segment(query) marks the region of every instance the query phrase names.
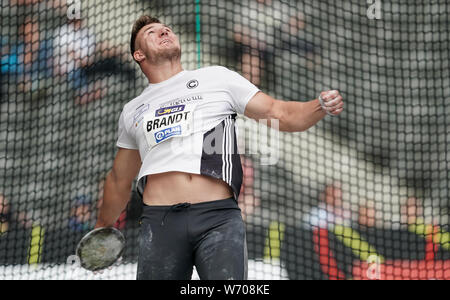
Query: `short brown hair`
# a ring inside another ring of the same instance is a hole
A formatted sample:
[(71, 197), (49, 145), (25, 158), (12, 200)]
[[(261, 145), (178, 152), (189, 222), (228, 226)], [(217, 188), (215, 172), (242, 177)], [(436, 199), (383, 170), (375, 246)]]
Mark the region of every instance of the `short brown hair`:
[(155, 23), (162, 23), (156, 18), (151, 16), (145, 15), (143, 15), (136, 20), (133, 26), (131, 35), (130, 46), (131, 55), (133, 56), (135, 51), (135, 42), (138, 34), (141, 29), (147, 25)]

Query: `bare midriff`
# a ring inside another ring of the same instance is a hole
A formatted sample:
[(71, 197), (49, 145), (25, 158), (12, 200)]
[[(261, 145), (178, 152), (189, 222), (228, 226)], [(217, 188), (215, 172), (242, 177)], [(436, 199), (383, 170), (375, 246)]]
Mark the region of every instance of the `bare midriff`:
[(229, 198), (233, 196), (230, 186), (223, 181), (209, 176), (188, 173), (178, 172), (168, 172), (164, 173), (147, 175), (147, 183), (144, 191), (143, 200), (146, 205), (153, 206), (164, 206), (173, 205), (181, 203), (190, 203), (192, 204)]

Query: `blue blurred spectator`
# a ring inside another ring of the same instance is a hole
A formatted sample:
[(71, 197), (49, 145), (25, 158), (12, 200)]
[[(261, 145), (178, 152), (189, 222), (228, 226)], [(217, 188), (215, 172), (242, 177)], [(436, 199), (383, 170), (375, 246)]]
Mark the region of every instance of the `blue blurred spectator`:
[(11, 46), (9, 43), (9, 38), (5, 36), (6, 37), (1, 37), (0, 43), (2, 56), (1, 55), (1, 59), (0, 70), (2, 74), (14, 73), (14, 74), (19, 72), (18, 68), (22, 65), (19, 62), (19, 52), (24, 52), (17, 49), (18, 45)]
[(53, 62), (55, 75), (66, 76), (71, 87), (75, 92), (75, 102), (78, 104), (83, 104), (105, 97), (107, 88), (102, 83), (101, 79), (94, 75), (99, 74), (104, 74), (109, 75), (114, 74), (125, 73), (129, 79), (134, 79), (134, 71), (128, 67), (124, 67), (125, 64), (120, 61), (122, 56), (123, 60), (129, 61), (128, 49), (121, 45), (118, 46), (99, 41), (93, 29), (84, 25), (84, 21), (81, 19), (71, 20), (71, 21), (56, 29), (53, 34), (54, 38), (53, 42), (54, 60)]
[(76, 91), (76, 103), (84, 103), (101, 98), (104, 95), (102, 89), (96, 84), (93, 90), (89, 88), (89, 80), (85, 68), (92, 63), (95, 55), (96, 40), (95, 33), (91, 30), (82, 26), (81, 20), (74, 20), (56, 29), (54, 33), (53, 47), (54, 55), (54, 74), (58, 76), (66, 76), (71, 88)]
[(51, 59), (52, 55), (50, 42), (45, 40), (41, 39), (40, 25), (37, 18), (27, 17), (19, 29), (19, 36), (16, 43), (11, 44), (8, 38), (3, 38), (1, 43), (2, 53), (0, 69), (2, 74), (17, 83), (19, 91), (27, 92), (39, 90), (43, 86), (38, 82), (52, 76)]
[(91, 223), (92, 201), (92, 197), (85, 195), (77, 196), (74, 200), (74, 206), (71, 210), (69, 220), (69, 227), (71, 231), (76, 232), (84, 232), (89, 230), (93, 227)]

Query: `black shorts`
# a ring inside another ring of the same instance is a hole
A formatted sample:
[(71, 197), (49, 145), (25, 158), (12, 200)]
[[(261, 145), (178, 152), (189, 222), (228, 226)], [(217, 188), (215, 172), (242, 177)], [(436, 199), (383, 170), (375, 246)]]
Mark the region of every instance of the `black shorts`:
[(137, 276), (137, 280), (187, 280), (191, 279), (194, 265), (201, 280), (226, 280), (230, 279), (241, 280), (247, 279), (247, 252), (245, 230), (240, 209), (233, 197), (227, 199), (195, 204), (184, 203), (171, 206), (144, 206), (142, 215), (139, 242), (139, 254)]

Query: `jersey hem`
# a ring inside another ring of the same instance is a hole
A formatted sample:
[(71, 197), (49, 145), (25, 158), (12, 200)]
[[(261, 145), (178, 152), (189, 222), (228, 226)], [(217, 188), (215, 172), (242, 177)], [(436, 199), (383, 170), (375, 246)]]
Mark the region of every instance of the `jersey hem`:
[(131, 150), (139, 150), (139, 148), (135, 146), (133, 146), (126, 144), (120, 143), (116, 143), (116, 145), (117, 147)]

